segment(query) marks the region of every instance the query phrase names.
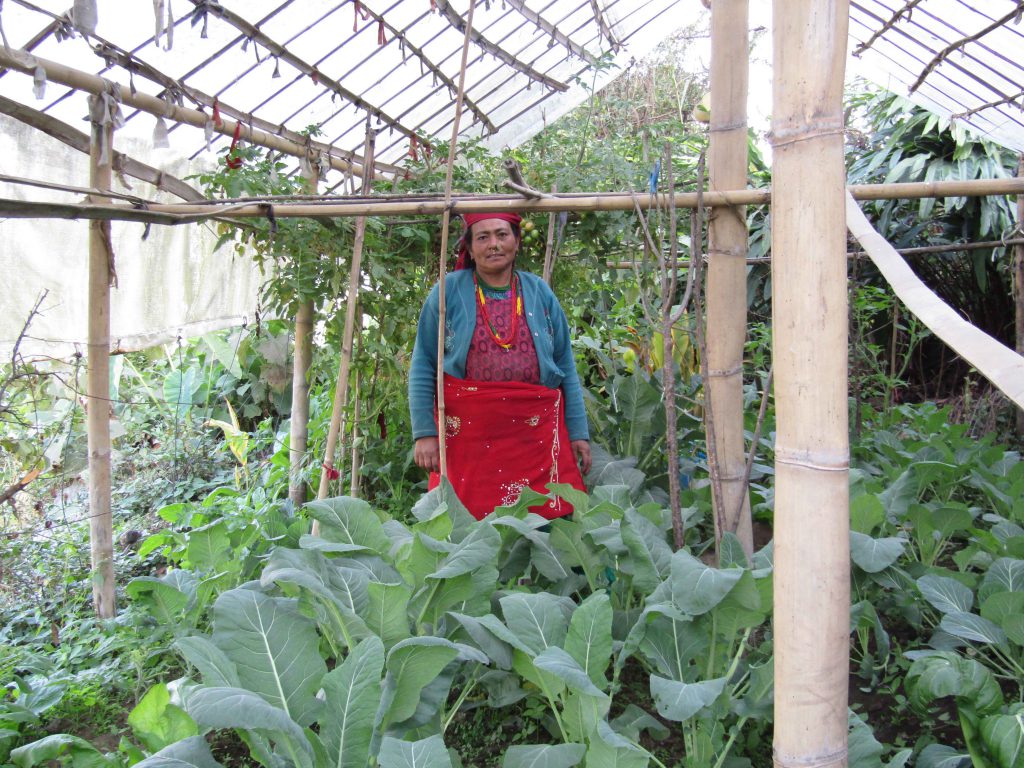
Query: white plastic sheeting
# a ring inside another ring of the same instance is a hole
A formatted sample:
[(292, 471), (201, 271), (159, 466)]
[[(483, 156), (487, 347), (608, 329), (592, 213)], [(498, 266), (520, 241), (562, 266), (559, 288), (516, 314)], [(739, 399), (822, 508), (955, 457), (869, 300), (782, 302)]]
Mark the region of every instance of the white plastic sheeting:
[[(229, 245), (213, 253), (217, 237), (209, 225), (153, 226), (143, 242), (143, 225), (112, 222), (112, 238), (119, 287), (111, 289), (112, 351), (139, 349), (254, 320), (262, 277), (250, 258), (235, 256)], [(88, 222), (56, 220), (0, 219), (0, 273), (2, 277), (3, 311), (0, 315), (0, 355), (7, 360), (34, 304), (45, 289), (48, 293), (19, 348), (26, 357), (67, 357), (86, 350), (87, 324)], [(76, 180), (80, 186), (88, 186), (88, 156), (0, 114), (0, 158), (18, 160), (19, 172), (28, 178)], [(23, 199), (67, 201), (68, 194), (0, 182), (0, 196)], [(132, 191), (115, 180), (115, 190), (169, 202), (176, 201), (143, 183), (132, 181)], [(190, 174), (186, 160), (172, 160), (166, 170), (180, 178)], [(133, 142), (116, 141), (116, 149), (133, 154)]]

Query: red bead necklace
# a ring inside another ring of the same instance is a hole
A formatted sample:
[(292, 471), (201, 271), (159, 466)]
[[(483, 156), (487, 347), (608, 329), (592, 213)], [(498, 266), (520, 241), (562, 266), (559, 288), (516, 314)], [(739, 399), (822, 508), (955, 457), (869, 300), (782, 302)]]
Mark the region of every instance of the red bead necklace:
[(487, 309), (485, 297), (474, 270), (473, 278), (479, 305), (491, 336), (498, 346), (506, 350), (510, 349), (512, 344), (516, 337), (519, 318), (523, 312), (521, 296), (518, 289), (519, 279), (514, 272), (511, 284), (512, 297), (514, 309), (510, 331), (507, 336), (501, 337), (496, 331)]

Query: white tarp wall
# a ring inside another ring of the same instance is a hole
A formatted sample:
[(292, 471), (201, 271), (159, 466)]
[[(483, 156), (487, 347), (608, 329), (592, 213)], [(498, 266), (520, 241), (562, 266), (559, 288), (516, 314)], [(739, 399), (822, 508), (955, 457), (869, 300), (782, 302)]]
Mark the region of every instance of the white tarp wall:
[[(118, 284), (111, 292), (111, 351), (136, 350), (254, 320), (263, 277), (250, 258), (237, 256), (229, 244), (213, 252), (217, 237), (212, 224), (153, 225), (145, 242), (141, 223), (112, 222), (112, 235)], [(19, 348), (25, 357), (67, 357), (86, 350), (87, 326), (88, 222), (51, 219), (1, 219), (0, 224), (0, 273), (3, 284), (3, 311), (0, 315), (0, 356), (7, 359), (32, 307), (45, 289), (49, 292)], [(9, 176), (15, 166), (20, 177), (88, 187), (89, 156), (11, 118), (0, 114), (0, 158)], [(182, 179), (201, 168), (168, 150), (153, 150), (147, 143), (115, 136), (114, 148)], [(19, 199), (81, 201), (80, 195), (0, 182), (0, 196)], [(178, 201), (141, 181), (127, 179), (134, 189), (126, 189), (115, 174), (114, 190), (164, 202)]]

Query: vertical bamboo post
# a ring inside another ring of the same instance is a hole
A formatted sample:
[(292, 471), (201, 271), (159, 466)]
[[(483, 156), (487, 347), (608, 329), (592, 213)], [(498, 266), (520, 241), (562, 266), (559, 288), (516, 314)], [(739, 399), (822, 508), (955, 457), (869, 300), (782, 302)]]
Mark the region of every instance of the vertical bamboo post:
[[(115, 615), (115, 580), (113, 562), (113, 537), (111, 503), (110, 371), (110, 288), (112, 279), (110, 241), (110, 222), (90, 221), (89, 226), (89, 298), (87, 378), (87, 414), (91, 560), (94, 607), (99, 618), (109, 618)], [(91, 125), (90, 164), (90, 187), (99, 190), (110, 190), (112, 178), (111, 166), (113, 131), (112, 123), (102, 124), (94, 121)], [(91, 202), (109, 205), (110, 197), (90, 195)], [(103, 146), (107, 147), (106, 162), (101, 163)]]
[[(1024, 355), (1024, 244), (1017, 244), (1014, 248), (1013, 273), (1013, 293), (1015, 309), (1015, 347), (1018, 354)], [(1017, 231), (1024, 236), (1024, 195), (1017, 195)], [(1016, 430), (1019, 437), (1024, 437), (1024, 409), (1017, 408), (1016, 417)], [(1017, 176), (1024, 178), (1024, 152), (1019, 157)]]
[(438, 292), (439, 310), (437, 353), (436, 391), (438, 429), (440, 477), (447, 477), (446, 445), (446, 414), (444, 394), (444, 346), (446, 322), (446, 264), (451, 213), (453, 173), (465, 94), (465, 82), (468, 63), (468, 54), (472, 31), (476, 0), (470, 0), (466, 15), (463, 44), (451, 138), (446, 169), (444, 204), (442, 219)]
[[(309, 399), (309, 374), (312, 362), (312, 348), (314, 317), (314, 302), (308, 299), (299, 306), (295, 320), (293, 366), (292, 395), (290, 426), (290, 470), (289, 497), (296, 511), (307, 501), (307, 485), (302, 479), (302, 473), (306, 458), (308, 443)], [(310, 162), (303, 174), (309, 193), (318, 194), (318, 169)]]
[(849, 11), (849, 0), (773, 0), (774, 65), (772, 127), (773, 165), (772, 225), (773, 347), (777, 423), (776, 458), (774, 613), (775, 653), (774, 765), (778, 768), (846, 766), (849, 644), (849, 460), (847, 382), (848, 372), (845, 189), (842, 98)]
[[(744, 476), (745, 460), (743, 408), (743, 357), (746, 334), (746, 262), (748, 233), (745, 206), (715, 207), (709, 223), (709, 263), (706, 287), (708, 380), (706, 385), (714, 420), (709, 425), (708, 452), (716, 450), (722, 498), (714, 498), (716, 550), (726, 530), (736, 534), (749, 557), (753, 547), (750, 505)], [(748, 0), (713, 0), (711, 7), (710, 136), (708, 157), (709, 189), (713, 191), (743, 189), (747, 184), (748, 138), (746, 107), (748, 88)]]
[[(317, 498), (322, 499), (328, 496), (339, 436), (343, 431), (343, 416), (348, 400), (348, 386), (352, 359), (359, 291), (361, 278), (361, 264), (367, 217), (361, 216), (356, 219), (346, 305), (346, 315), (341, 354), (333, 404)], [(366, 196), (370, 192), (373, 176), (375, 140), (375, 133), (368, 125), (364, 143), (362, 186), (362, 194)], [(317, 527), (314, 523), (314, 533)]]

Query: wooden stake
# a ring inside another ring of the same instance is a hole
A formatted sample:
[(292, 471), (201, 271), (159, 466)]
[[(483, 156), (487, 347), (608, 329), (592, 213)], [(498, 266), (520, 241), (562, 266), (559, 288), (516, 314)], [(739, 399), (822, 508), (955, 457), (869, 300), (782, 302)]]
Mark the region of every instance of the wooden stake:
[[(87, 385), (87, 418), (89, 473), (89, 511), (93, 598), (96, 614), (102, 618), (112, 618), (116, 613), (111, 501), (110, 374), (110, 292), (113, 255), (110, 244), (110, 222), (92, 221), (89, 225), (89, 299)], [(90, 156), (90, 187), (101, 190), (111, 189), (112, 171), (109, 159), (112, 155), (113, 126), (92, 122)], [(109, 197), (90, 196), (97, 203), (109, 202)], [(103, 146), (107, 148), (107, 162), (100, 164)]]
[(776, 408), (776, 470), (774, 570), (774, 763), (777, 768), (831, 768), (848, 765), (847, 733), (850, 607), (847, 287), (845, 193), (842, 98), (849, 15), (849, 0), (773, 0), (773, 191), (772, 214), (773, 356)]
[[(338, 376), (336, 382), (332, 413), (324, 454), (324, 459), (317, 498), (322, 499), (329, 495), (331, 470), (333, 470), (339, 435), (343, 432), (344, 414), (348, 400), (348, 387), (352, 360), (359, 292), (361, 281), (361, 265), (366, 226), (366, 217), (360, 217), (356, 220), (346, 305), (346, 314)], [(368, 125), (364, 141), (364, 173), (362, 179), (362, 194), (369, 194), (372, 184), (372, 172), (375, 148), (375, 133)]]
[[(752, 527), (749, 499), (744, 481), (745, 455), (743, 401), (743, 357), (746, 334), (746, 263), (748, 235), (745, 206), (715, 208), (710, 218), (706, 296), (707, 368), (706, 393), (714, 419), (706, 428), (709, 456), (714, 445), (718, 468), (721, 497), (714, 498), (716, 551), (726, 530), (736, 535), (749, 558), (753, 549)], [(746, 106), (748, 87), (747, 40), (748, 0), (715, 0), (711, 7), (710, 134), (708, 157), (709, 191), (744, 188), (747, 182), (748, 146)]]

